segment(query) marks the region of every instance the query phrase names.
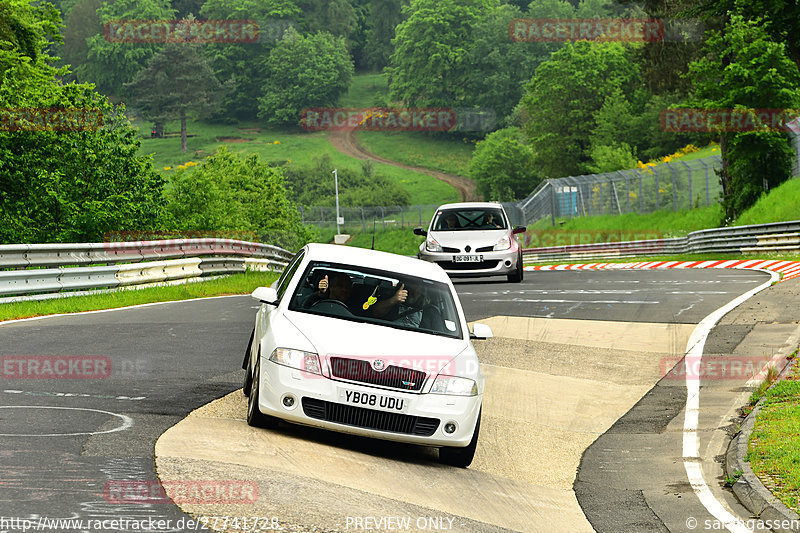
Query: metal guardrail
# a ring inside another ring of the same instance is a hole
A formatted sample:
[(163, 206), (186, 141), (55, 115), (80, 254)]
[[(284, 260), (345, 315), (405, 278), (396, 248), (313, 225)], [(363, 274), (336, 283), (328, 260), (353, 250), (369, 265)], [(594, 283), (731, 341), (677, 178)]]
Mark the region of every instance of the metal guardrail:
[(545, 261), (580, 260), (703, 253), (739, 253), (743, 254), (782, 251), (800, 251), (800, 221), (792, 221), (757, 225), (739, 226), (702, 230), (690, 233), (686, 237), (678, 238), (571, 245), (552, 247), (528, 248), (523, 251), (525, 261)]
[(174, 240), (128, 242), (0, 245), (0, 296), (25, 295), (125, 286), (192, 279), (204, 276), (256, 270), (275, 270), (283, 268), (293, 255), (288, 251), (272, 245), (226, 239), (178, 239)]

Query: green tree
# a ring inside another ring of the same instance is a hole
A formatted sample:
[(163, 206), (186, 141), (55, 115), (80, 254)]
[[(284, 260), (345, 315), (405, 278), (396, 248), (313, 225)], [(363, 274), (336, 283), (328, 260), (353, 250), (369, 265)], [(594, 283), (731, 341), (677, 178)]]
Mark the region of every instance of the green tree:
[(595, 115), (605, 102), (607, 96), (619, 89), (626, 95), (631, 94), (638, 82), (638, 68), (630, 59), (629, 50), (619, 43), (597, 43), (579, 41), (574, 43), (567, 43), (548, 60), (540, 65), (531, 81), (526, 87), (527, 91), (522, 102), (529, 116), (525, 130), (535, 155), (537, 164), (548, 177), (557, 177), (580, 174), (590, 160), (589, 150), (591, 133), (596, 125)]
[(216, 78), (209, 64), (208, 59), (201, 54), (200, 45), (184, 43), (169, 43), (149, 60), (146, 67), (138, 72), (132, 82), (126, 85), (133, 96), (133, 100), (147, 118), (161, 125), (169, 119), (179, 118), (181, 126), (181, 148), (184, 153), (187, 149), (187, 113), (206, 115), (213, 110), (223, 94), (224, 88)]
[(514, 126), (490, 133), (486, 139), (477, 143), (473, 157), (470, 163), (470, 176), (476, 181), (478, 191), (485, 199), (495, 201), (507, 201), (523, 198), (534, 189), (544, 177), (537, 170), (530, 147), (524, 144), (521, 131)]
[[(560, 47), (561, 43), (529, 42), (516, 42), (509, 37), (509, 23), (514, 19), (523, 18), (523, 13), (516, 7), (503, 4), (493, 8), (476, 21), (472, 30), (468, 53), (468, 62), (471, 72), (462, 105), (493, 110), (502, 124), (524, 93), (524, 84), (530, 80), (539, 64), (548, 59), (551, 53)], [(566, 18), (572, 16), (573, 10), (569, 3), (559, 0), (537, 0), (530, 5), (536, 17), (551, 16)]]
[(67, 68), (53, 68), (54, 59), (46, 52), (58, 35), (59, 12), (47, 5), (35, 6), (24, 0), (6, 0), (0, 10), (0, 108), (13, 115), (16, 108), (51, 110), (55, 108), (73, 108), (90, 110), (89, 116), (103, 116), (103, 128), (96, 129), (77, 118), (68, 124), (74, 131), (35, 130), (25, 129), (0, 131), (0, 242), (19, 242), (98, 241), (109, 231), (154, 229), (160, 222), (162, 180), (153, 170), (149, 158), (138, 155), (140, 147), (137, 134), (125, 116), (123, 108), (114, 109), (106, 98), (94, 92), (89, 85), (61, 84), (60, 79), (69, 74)]
[(368, 16), (365, 23), (366, 27), (365, 44), (364, 48), (366, 66), (370, 69), (380, 70), (387, 66), (393, 51), (392, 40), (395, 36), (395, 28), (403, 21), (403, 6), (408, 4), (407, 0), (369, 0), (368, 5)]
[(206, 0), (200, 12), (201, 17), (207, 19), (242, 20), (255, 20), (259, 26), (259, 40), (254, 43), (209, 43), (205, 48), (205, 53), (211, 60), (211, 65), (218, 80), (232, 80), (233, 88), (225, 94), (220, 107), (220, 115), (250, 120), (258, 111), (258, 99), (262, 94), (262, 89), (267, 80), (265, 63), (271, 50), (287, 28), (295, 24), (295, 20), (301, 13), (295, 2), (288, 0)]
[(403, 10), (408, 18), (396, 27), (396, 38), (392, 41), (395, 47), (387, 72), (390, 80), (391, 98), (401, 101), (410, 106), (459, 107), (466, 103), (474, 74), (470, 61), (469, 47), (473, 37), (472, 31), (478, 21), (500, 2), (494, 0), (412, 0), (410, 6)]
[[(800, 71), (787, 53), (785, 44), (772, 41), (767, 31), (758, 20), (746, 20), (741, 15), (731, 14), (730, 21), (722, 31), (710, 31), (704, 47), (705, 55), (699, 60), (690, 64), (690, 74), (695, 90), (690, 106), (711, 109), (736, 109), (740, 112), (762, 108), (797, 109), (800, 105)], [(727, 131), (723, 128), (719, 133), (722, 162), (720, 176), (726, 221), (733, 220), (758, 197), (752, 191), (764, 188), (760, 176), (768, 176), (773, 186), (790, 177), (791, 166), (788, 140), (784, 133), (759, 130), (746, 133)], [(774, 150), (771, 154), (758, 153), (764, 149)]]
[[(160, 43), (114, 42), (103, 33), (90, 37), (87, 42), (88, 50), (88, 61), (76, 66), (75, 71), (79, 80), (94, 83), (103, 94), (120, 95), (124, 84), (132, 81), (136, 73), (144, 67), (149, 59), (164, 46)], [(106, 2), (96, 11), (102, 24), (128, 20), (175, 20), (175, 12), (170, 6), (168, 0), (116, 0), (112, 3)]]
[(86, 41), (93, 36), (103, 33), (103, 26), (97, 14), (97, 10), (102, 4), (101, 0), (82, 0), (74, 5), (64, 16), (63, 45), (60, 50), (60, 54), (64, 63), (69, 64), (73, 70), (79, 65), (86, 63), (88, 59), (89, 49)]
[(284, 177), (280, 169), (262, 162), (256, 154), (239, 155), (222, 146), (199, 166), (192, 170), (179, 170), (172, 179), (172, 186), (166, 190), (167, 209), (177, 229), (189, 231), (216, 231), (255, 232), (261, 241), (295, 250), (310, 240), (312, 234), (302, 225), (298, 209), (289, 199)]
[(262, 91), (263, 96), (259, 100), (259, 116), (266, 119), (268, 123), (278, 125), (298, 124), (302, 110), (307, 107), (317, 106), (322, 107), (335, 105), (340, 96), (346, 92), (349, 87), (354, 68), (343, 39), (326, 33), (303, 36), (290, 28), (281, 40), (270, 53), (265, 63), (266, 82)]

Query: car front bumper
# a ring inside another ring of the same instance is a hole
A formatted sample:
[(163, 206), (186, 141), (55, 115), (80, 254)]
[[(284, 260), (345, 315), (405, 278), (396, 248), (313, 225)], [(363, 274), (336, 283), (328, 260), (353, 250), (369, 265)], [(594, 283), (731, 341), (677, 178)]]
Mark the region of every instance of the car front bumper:
[[(468, 277), (497, 276), (511, 274), (517, 271), (517, 263), (520, 258), (518, 249), (499, 251), (462, 253), (420, 251), (418, 255), (419, 259), (439, 264), (450, 277)], [(480, 262), (455, 262), (453, 257), (458, 255), (480, 255), (484, 259)]]
[[(287, 421), (342, 432), (394, 441), (433, 446), (465, 447), (470, 443), (481, 406), (481, 395), (467, 397), (450, 395), (412, 393), (335, 380), (319, 375), (313, 375), (272, 362), (262, 357), (258, 404), (261, 412)], [(358, 407), (346, 403), (344, 399), (346, 391), (363, 395), (377, 395), (403, 401), (403, 411), (366, 406)], [(430, 435), (413, 433), (415, 429), (425, 429), (433, 426), (431, 419), (440, 421)], [(447, 423), (454, 423), (457, 429), (451, 434), (445, 433), (444, 428)], [(293, 406), (287, 407), (283, 401), (288, 395), (294, 398)], [(398, 430), (399, 427), (414, 428), (409, 431)]]

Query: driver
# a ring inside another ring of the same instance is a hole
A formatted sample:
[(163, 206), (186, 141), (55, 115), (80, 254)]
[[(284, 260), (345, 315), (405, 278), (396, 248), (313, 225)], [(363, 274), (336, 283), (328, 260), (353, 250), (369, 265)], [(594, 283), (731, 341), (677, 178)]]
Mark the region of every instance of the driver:
[(345, 304), (352, 310), (352, 306), (350, 300), (352, 286), (352, 282), (347, 274), (340, 272), (333, 272), (323, 277), (318, 284), (318, 290), (310, 295), (309, 299), (306, 302), (307, 309), (320, 301), (327, 299), (337, 300)]

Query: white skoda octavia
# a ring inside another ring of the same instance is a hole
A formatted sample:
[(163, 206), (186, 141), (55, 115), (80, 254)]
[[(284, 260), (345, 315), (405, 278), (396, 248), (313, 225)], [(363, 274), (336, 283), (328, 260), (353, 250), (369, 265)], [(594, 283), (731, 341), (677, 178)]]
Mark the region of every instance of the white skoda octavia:
[(478, 438), (484, 382), (470, 338), (491, 337), (490, 327), (478, 323), (469, 331), (460, 302), (446, 273), (437, 265), (409, 257), (351, 247), (309, 243), (292, 260), (273, 287), (259, 287), (252, 296), (262, 303), (256, 316), (255, 327), (244, 359), (244, 394), (248, 396), (247, 422), (253, 426), (276, 428), (279, 420), (371, 437), (438, 447), (441, 462), (466, 468), (472, 461)]

